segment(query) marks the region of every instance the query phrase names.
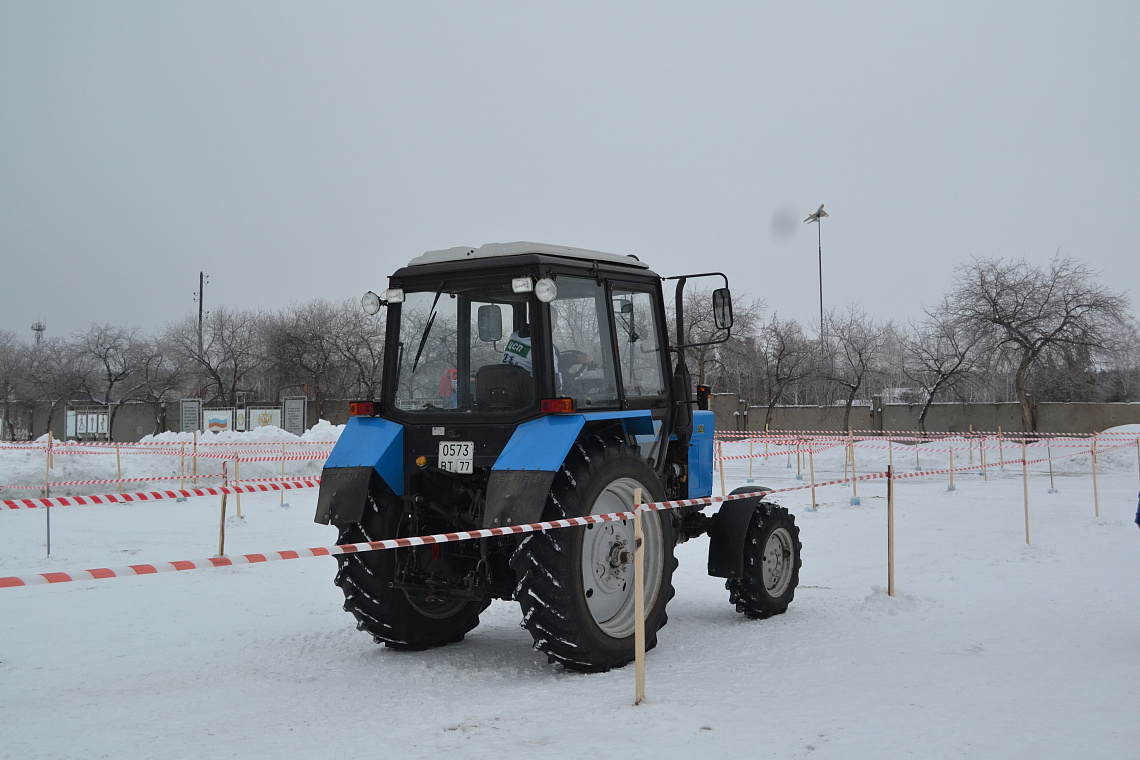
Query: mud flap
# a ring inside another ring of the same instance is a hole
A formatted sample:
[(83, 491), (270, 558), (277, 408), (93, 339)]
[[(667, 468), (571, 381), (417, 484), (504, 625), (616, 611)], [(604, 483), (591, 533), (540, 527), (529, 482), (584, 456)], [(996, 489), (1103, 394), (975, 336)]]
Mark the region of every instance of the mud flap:
[(314, 521), (318, 523), (340, 525), (360, 522), (362, 516), (368, 490), (375, 470), (370, 466), (324, 468), (322, 474), (317, 506)]
[(748, 527), (763, 497), (759, 496), (722, 503), (719, 511), (713, 516), (708, 533), (710, 538), (708, 564), (708, 572), (710, 576), (731, 579), (741, 578), (743, 574), (745, 540)]
[(553, 482), (555, 473), (546, 471), (521, 472), (517, 471), (492, 471), (488, 479), (486, 505), (483, 528), (492, 528), (531, 523), (539, 521)]

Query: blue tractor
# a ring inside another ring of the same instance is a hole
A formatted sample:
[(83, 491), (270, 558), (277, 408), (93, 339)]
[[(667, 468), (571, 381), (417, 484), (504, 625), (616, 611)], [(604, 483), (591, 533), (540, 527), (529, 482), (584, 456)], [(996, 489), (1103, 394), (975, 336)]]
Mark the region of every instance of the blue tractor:
[[(637, 488), (647, 502), (704, 497), (712, 494), (714, 417), (704, 402), (694, 411), (692, 384), (685, 360), (684, 287), (694, 277), (720, 276), (725, 287), (714, 290), (711, 307), (720, 343), (728, 338), (733, 316), (727, 278), (718, 273), (676, 277), (675, 342), (669, 341), (661, 278), (635, 257), (544, 244), (513, 243), (427, 252), (393, 274), (383, 295), (366, 294), (363, 307), (371, 314), (387, 308), (382, 398), (351, 404), (353, 413), (323, 471), (315, 520), (338, 526), (340, 544), (529, 523), (544, 520), (631, 510)], [(602, 671), (625, 664), (634, 657), (633, 528), (631, 521), (402, 549), (342, 555), (335, 580), (360, 628), (390, 647), (419, 650), (460, 641), (494, 598), (517, 601), (536, 648), (571, 670)], [(797, 585), (800, 565), (799, 532), (790, 513), (761, 494), (723, 503), (712, 517), (695, 507), (649, 512), (644, 521), (646, 647), (654, 647), (673, 590), (674, 546), (705, 533), (710, 535), (708, 573), (723, 578), (738, 612), (760, 619), (786, 611)]]

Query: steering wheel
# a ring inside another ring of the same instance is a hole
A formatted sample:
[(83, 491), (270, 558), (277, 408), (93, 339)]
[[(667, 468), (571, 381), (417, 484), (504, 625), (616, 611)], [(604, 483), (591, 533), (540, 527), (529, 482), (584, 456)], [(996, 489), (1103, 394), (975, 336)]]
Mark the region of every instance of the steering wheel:
[(567, 350), (565, 351), (559, 351), (559, 358), (560, 370), (564, 376), (564, 380), (575, 380), (585, 371), (593, 366), (588, 353), (575, 350)]

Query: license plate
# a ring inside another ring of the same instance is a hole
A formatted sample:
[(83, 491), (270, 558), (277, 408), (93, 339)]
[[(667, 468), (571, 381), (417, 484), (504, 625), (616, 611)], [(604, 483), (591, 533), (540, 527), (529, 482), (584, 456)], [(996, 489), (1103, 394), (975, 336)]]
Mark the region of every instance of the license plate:
[(438, 465), (440, 469), (450, 472), (465, 474), (473, 473), (473, 464), (474, 446), (473, 442), (453, 441), (440, 441), (439, 446)]

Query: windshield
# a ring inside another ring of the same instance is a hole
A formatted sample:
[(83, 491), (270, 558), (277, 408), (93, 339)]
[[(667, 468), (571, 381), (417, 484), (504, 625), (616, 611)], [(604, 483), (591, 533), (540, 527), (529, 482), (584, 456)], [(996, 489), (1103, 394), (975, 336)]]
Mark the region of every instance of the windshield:
[(466, 284), (452, 286), (444, 281), (429, 291), (406, 291), (400, 314), (397, 372), (393, 399), (395, 407), (406, 412), (441, 413), (512, 413), (533, 407), (536, 397), (529, 327), (536, 305), (530, 293), (515, 294), (507, 282), (477, 285)]

